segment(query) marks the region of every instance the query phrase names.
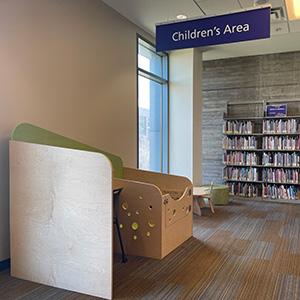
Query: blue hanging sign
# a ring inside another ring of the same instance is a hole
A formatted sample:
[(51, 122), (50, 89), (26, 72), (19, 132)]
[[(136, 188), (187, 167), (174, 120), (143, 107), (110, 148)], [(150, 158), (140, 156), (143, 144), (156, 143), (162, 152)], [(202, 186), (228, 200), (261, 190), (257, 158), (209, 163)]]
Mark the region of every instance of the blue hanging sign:
[(208, 17), (165, 24), (156, 25), (156, 47), (157, 51), (164, 51), (213, 45), (217, 45), (252, 40), (270, 38), (270, 7), (264, 7), (262, 8), (249, 10), (223, 15)]

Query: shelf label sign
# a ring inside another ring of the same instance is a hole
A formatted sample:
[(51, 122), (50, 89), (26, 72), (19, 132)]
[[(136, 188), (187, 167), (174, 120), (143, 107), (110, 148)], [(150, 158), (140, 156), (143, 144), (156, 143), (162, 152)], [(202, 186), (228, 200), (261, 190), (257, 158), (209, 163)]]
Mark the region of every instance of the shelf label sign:
[(272, 117), (287, 116), (287, 104), (279, 104), (277, 105), (267, 105), (267, 115), (268, 117)]
[(270, 38), (270, 7), (262, 7), (264, 8), (255, 9), (222, 15), (170, 23), (156, 25), (156, 51), (164, 51), (180, 49), (200, 47), (205, 46), (226, 44), (245, 41)]

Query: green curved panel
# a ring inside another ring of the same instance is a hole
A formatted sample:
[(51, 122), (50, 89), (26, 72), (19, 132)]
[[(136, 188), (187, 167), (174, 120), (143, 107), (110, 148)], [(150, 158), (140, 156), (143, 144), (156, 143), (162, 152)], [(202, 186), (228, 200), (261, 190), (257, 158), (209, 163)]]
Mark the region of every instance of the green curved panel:
[(79, 142), (74, 140), (52, 132), (36, 126), (26, 123), (21, 123), (12, 131), (11, 136), (12, 140), (45, 145), (52, 146), (81, 150), (100, 153), (105, 155), (111, 161), (113, 168), (114, 172), (113, 176), (119, 178), (123, 178), (123, 164), (121, 158), (117, 156), (107, 152), (100, 150), (96, 148)]

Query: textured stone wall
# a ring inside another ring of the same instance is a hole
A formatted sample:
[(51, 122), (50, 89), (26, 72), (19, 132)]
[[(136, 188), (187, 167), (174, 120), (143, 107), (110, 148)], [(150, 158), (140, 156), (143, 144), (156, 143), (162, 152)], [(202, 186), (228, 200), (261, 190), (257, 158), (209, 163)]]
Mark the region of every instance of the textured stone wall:
[(291, 52), (287, 53), (276, 54), (209, 61), (204, 62), (203, 69), (203, 100), (202, 137), (202, 168), (203, 182), (207, 183), (211, 181), (218, 183), (222, 183), (222, 172), (223, 168), (222, 157), (222, 134), (223, 114), (226, 110), (226, 103), (235, 101), (240, 102), (248, 102), (275, 99), (300, 99), (300, 52)]

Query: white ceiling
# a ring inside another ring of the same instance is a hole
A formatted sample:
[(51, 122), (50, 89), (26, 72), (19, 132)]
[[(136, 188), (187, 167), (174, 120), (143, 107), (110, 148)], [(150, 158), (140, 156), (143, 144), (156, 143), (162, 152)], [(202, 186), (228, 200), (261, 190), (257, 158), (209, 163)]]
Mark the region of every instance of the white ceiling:
[[(245, 8), (253, 7), (253, 0), (159, 0), (103, 0), (106, 4), (110, 6), (137, 25), (153, 35), (155, 35), (155, 24), (175, 20), (178, 14), (184, 14), (191, 18), (200, 17), (204, 17), (203, 11), (208, 15), (227, 13)], [(206, 48), (203, 55), (205, 60), (242, 56), (294, 51), (300, 50), (300, 21), (289, 22), (287, 18), (286, 9), (284, 0), (271, 0), (269, 2), (273, 8), (282, 8), (283, 16), (278, 19), (274, 19), (272, 14), (271, 32), (273, 36), (269, 39), (216, 46)], [(198, 4), (201, 9), (196, 5)]]

